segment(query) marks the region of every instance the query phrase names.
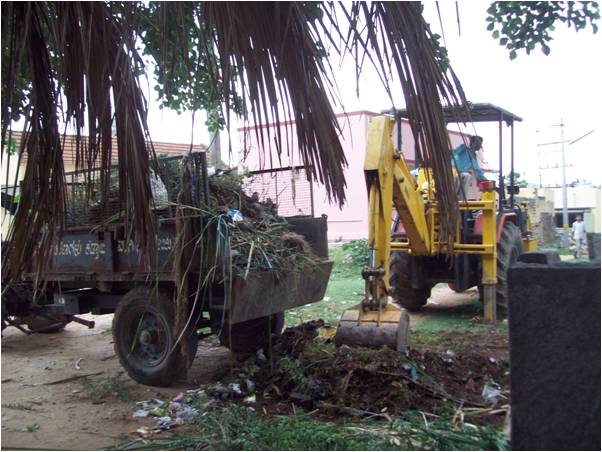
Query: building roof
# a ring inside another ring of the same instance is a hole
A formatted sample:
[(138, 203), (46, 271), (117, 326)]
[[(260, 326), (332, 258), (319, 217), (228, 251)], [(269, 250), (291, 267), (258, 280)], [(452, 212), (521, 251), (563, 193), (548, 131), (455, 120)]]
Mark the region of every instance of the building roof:
[[(203, 145), (193, 145), (191, 150), (190, 144), (182, 143), (173, 143), (152, 141), (157, 156), (166, 155), (182, 155), (187, 153), (192, 150), (192, 152), (204, 152), (208, 149)], [(62, 135), (63, 151), (63, 160), (65, 165), (75, 165), (76, 153), (76, 139), (74, 135), (66, 135)], [(18, 131), (12, 131), (12, 137), (15, 141), (17, 146), (19, 146), (22, 138), (22, 132)], [(117, 160), (117, 140), (115, 136), (112, 138), (113, 160)], [(88, 139), (87, 137), (82, 137), (82, 143), (85, 147)], [(22, 156), (25, 161), (27, 157), (26, 153)]]
[[(457, 112), (448, 107), (443, 108), (446, 123), (469, 122), (498, 122), (501, 118), (505, 121), (507, 125), (512, 125), (514, 121), (521, 122), (522, 118), (502, 108), (490, 103), (474, 103), (468, 102), (468, 115), (463, 112)], [(398, 115), (403, 118), (408, 118), (408, 114), (407, 109), (396, 110)], [(382, 113), (394, 114), (393, 110), (387, 110)]]

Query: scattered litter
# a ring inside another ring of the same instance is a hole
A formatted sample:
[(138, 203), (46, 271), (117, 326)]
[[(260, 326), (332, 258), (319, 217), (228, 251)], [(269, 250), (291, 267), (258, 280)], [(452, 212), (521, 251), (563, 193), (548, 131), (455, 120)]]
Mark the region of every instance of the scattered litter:
[(228, 214), (234, 223), (236, 223), (244, 221), (244, 218), (242, 214), (239, 210), (235, 209), (230, 209), (228, 212)]
[(256, 351), (257, 360), (261, 362), (262, 360), (263, 362), (267, 361), (267, 359), (263, 351), (263, 349), (260, 349)]
[(134, 412), (132, 416), (135, 418), (140, 418), (149, 417), (147, 416), (151, 413), (148, 410), (140, 409)]
[(242, 392), (240, 384), (236, 383), (231, 383), (228, 385), (228, 389), (237, 397), (243, 397), (244, 395), (244, 393)]
[(245, 383), (246, 387), (248, 393), (253, 393), (255, 390), (255, 385), (251, 380), (247, 379), (245, 379)]
[(158, 417), (156, 424), (157, 427), (162, 430), (166, 430), (170, 429), (173, 425), (174, 421), (173, 420), (170, 416), (160, 416), (162, 417)]
[(249, 403), (255, 403), (256, 401), (256, 396), (257, 395), (253, 394), (249, 396), (248, 395), (245, 399), (244, 397), (244, 402)]
[(456, 353), (451, 350), (447, 350), (446, 352), (446, 356), (447, 355), (453, 358), (454, 357), (456, 356)]
[(200, 415), (200, 412), (191, 404), (206, 394), (204, 390), (199, 389), (197, 390), (187, 390), (186, 394), (182, 393), (177, 394), (173, 399), (167, 401), (159, 399), (153, 399), (136, 402), (137, 408), (131, 416), (135, 418), (146, 418), (150, 416), (155, 417), (155, 426), (150, 431), (146, 426), (135, 431), (142, 436), (146, 436), (166, 430), (168, 430), (175, 426), (183, 425), (191, 419)]
[(329, 302), (331, 299), (330, 297), (326, 296), (323, 298), (323, 301)]
[(493, 364), (497, 363), (497, 362), (496, 358), (492, 357), (489, 357), (489, 362)]
[(81, 370), (80, 364), (83, 360), (83, 358), (79, 358), (75, 363), (75, 367), (77, 370)]
[(484, 385), (482, 392), (482, 396), (487, 405), (494, 406), (498, 403), (498, 400), (502, 392), (500, 387), (495, 381), (491, 381)]
[(142, 437), (146, 437), (150, 435), (151, 433), (149, 428), (147, 427), (140, 427), (142, 428), (138, 428), (135, 432), (136, 433)]
[(163, 408), (159, 407), (156, 407), (149, 411), (149, 414), (153, 416), (160, 417), (164, 416), (165, 412)]
[(181, 420), (185, 422), (199, 415), (199, 414), (198, 410), (188, 405), (186, 405), (176, 412), (176, 418)]
[(415, 367), (408, 363), (403, 363), (405, 364), (402, 364), (403, 369), (407, 371), (410, 375), (410, 378), (415, 381), (418, 380), (419, 377)]

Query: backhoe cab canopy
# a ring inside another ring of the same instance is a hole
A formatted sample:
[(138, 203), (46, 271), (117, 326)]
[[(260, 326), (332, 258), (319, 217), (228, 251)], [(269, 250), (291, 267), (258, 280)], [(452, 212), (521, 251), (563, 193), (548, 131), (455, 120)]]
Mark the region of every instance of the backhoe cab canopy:
[[(510, 129), (511, 136), (510, 141), (511, 163), (510, 172), (511, 176), (509, 194), (510, 192), (510, 207), (514, 206), (514, 195), (516, 191), (514, 185), (514, 122), (521, 122), (522, 118), (498, 106), (488, 103), (472, 103), (468, 102), (466, 109), (458, 111), (447, 107), (443, 108), (445, 123), (458, 123), (497, 122), (499, 129), (499, 176), (498, 189), (500, 200), (505, 200), (505, 194), (503, 164), (502, 158), (503, 140), (502, 126), (504, 122)], [(390, 109), (381, 112), (384, 114), (394, 116), (398, 122), (403, 118), (409, 120), (407, 109), (396, 110)], [(499, 207), (501, 212), (504, 207), (504, 203), (500, 202)]]

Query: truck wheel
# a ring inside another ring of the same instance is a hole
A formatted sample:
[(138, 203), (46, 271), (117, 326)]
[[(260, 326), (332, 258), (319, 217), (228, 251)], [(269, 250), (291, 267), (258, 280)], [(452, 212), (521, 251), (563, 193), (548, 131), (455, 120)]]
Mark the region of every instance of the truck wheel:
[(245, 354), (252, 353), (261, 348), (267, 350), (270, 345), (270, 337), (279, 336), (282, 332), (284, 325), (284, 312), (280, 312), (270, 316), (262, 317), (234, 324), (230, 327), (226, 322), (218, 335), (221, 344), (236, 353)]
[(522, 251), (522, 237), (519, 229), (515, 224), (507, 222), (504, 225), (500, 240), (497, 246), (497, 275), (496, 298), (496, 305), (503, 310), (507, 309), (508, 301), (508, 296), (507, 275), (508, 269), (518, 258)]
[(411, 256), (405, 253), (399, 252), (391, 253), (390, 268), (390, 284), (393, 290), (393, 297), (394, 301), (404, 308), (413, 311), (419, 310), (426, 304), (431, 292), (431, 286), (429, 285), (419, 288), (413, 288), (411, 285)]
[(198, 343), (198, 337), (195, 333), (189, 334), (187, 339), (189, 347), (189, 363), (183, 363), (179, 344), (174, 350), (174, 344), (177, 338), (174, 337), (174, 302), (170, 296), (160, 292), (157, 296), (152, 296), (147, 288), (135, 288), (122, 297), (116, 308), (112, 325), (115, 352), (124, 368), (132, 379), (143, 384), (154, 386), (168, 386), (175, 382), (182, 372), (188, 368), (194, 357)]

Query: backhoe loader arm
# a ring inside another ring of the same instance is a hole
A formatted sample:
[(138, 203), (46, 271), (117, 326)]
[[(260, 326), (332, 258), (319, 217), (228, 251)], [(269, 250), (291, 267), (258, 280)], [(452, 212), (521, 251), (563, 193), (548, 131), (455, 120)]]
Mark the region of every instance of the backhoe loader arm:
[(432, 242), (426, 218), (423, 198), (414, 181), (401, 154), (395, 150), (391, 137), (395, 121), (390, 118), (384, 116), (373, 118), (369, 126), (364, 169), (369, 199), (369, 234), (368, 245), (370, 252), (369, 266), (363, 271), (366, 282), (366, 295), (365, 304), (375, 306), (379, 303), (384, 305), (389, 291), (389, 261), (391, 249), (391, 232), (393, 205), (397, 209), (404, 225), (412, 253), (416, 255), (424, 255), (429, 254)]

